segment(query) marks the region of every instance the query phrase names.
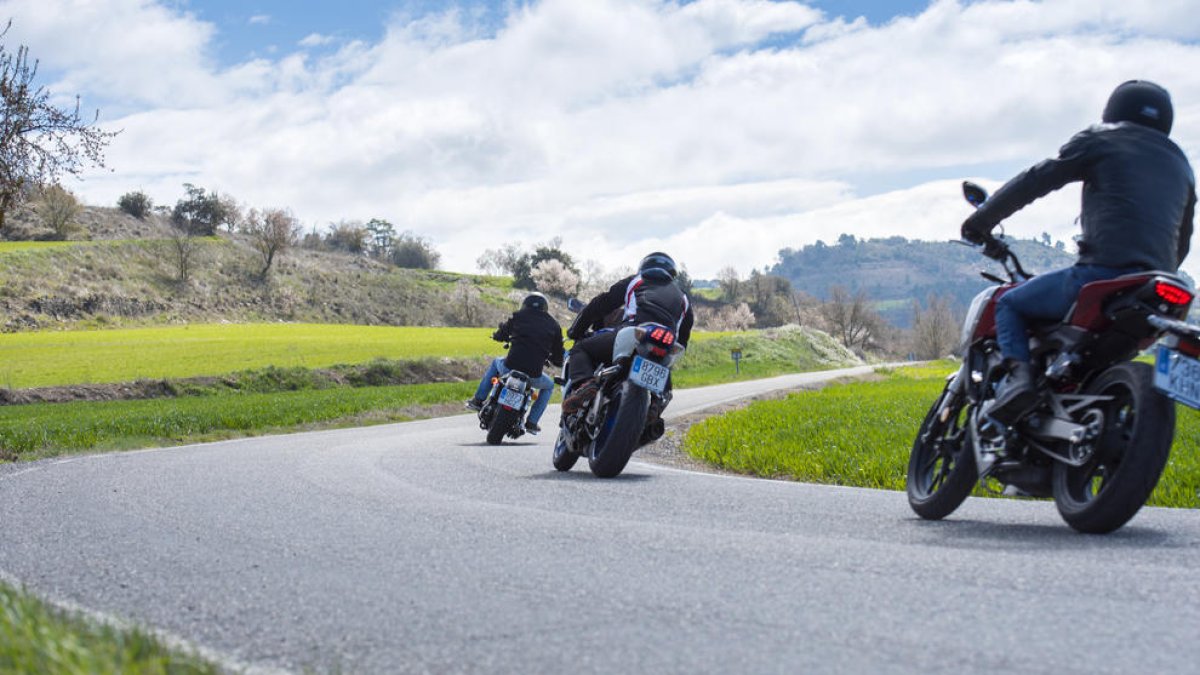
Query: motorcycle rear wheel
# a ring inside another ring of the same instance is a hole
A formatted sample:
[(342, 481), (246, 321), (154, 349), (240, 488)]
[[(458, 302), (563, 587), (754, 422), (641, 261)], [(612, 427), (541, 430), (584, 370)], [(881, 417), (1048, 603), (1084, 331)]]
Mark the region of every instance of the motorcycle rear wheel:
[(497, 406), (497, 408), (487, 432), (487, 442), (491, 445), (500, 445), (504, 436), (512, 429), (514, 425), (519, 419), (520, 415), (519, 411), (514, 410), (501, 406)]
[(627, 464), (641, 437), (649, 409), (650, 395), (647, 390), (639, 386), (625, 382), (612, 426), (604, 436), (593, 443), (592, 451), (589, 457), (589, 466), (594, 475), (601, 478), (610, 478), (619, 475)]
[(1070, 527), (1082, 533), (1105, 534), (1120, 528), (1138, 512), (1153, 491), (1167, 462), (1175, 428), (1175, 404), (1153, 388), (1153, 368), (1149, 364), (1126, 362), (1112, 367), (1101, 374), (1087, 389), (1088, 394), (1114, 397), (1112, 401), (1100, 403), (1105, 416), (1105, 427), (1092, 460), (1080, 468), (1061, 463), (1055, 463), (1052, 480), (1053, 495), (1060, 514)]
[(945, 423), (938, 418), (938, 412), (950, 391), (943, 391), (928, 413), (919, 429), (911, 451), (906, 480), (906, 490), (910, 507), (919, 517), (930, 520), (940, 520), (951, 514), (970, 494), (977, 480), (976, 463), (966, 422), (971, 410), (965, 406), (965, 399), (952, 405)]

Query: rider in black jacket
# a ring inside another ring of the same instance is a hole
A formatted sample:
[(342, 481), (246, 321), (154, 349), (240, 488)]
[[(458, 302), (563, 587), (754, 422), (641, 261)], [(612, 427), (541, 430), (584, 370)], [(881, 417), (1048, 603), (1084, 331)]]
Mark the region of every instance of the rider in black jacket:
[(568, 337), (576, 341), (569, 354), (570, 395), (563, 402), (563, 410), (568, 413), (594, 395), (594, 387), (589, 386), (597, 366), (611, 361), (617, 330), (608, 330), (585, 337), (591, 331), (603, 328), (607, 317), (616, 310), (621, 310), (618, 328), (652, 322), (675, 328), (678, 343), (687, 347), (694, 321), (694, 316), (687, 296), (674, 281), (677, 273), (675, 262), (666, 253), (656, 252), (646, 256), (640, 263), (638, 274), (622, 279), (591, 300), (576, 319), (568, 331)]
[(1070, 268), (1040, 275), (1003, 294), (997, 302), (996, 317), (999, 345), (1011, 372), (987, 413), (1005, 424), (1017, 421), (1036, 401), (1027, 332), (1029, 320), (1062, 320), (1084, 284), (1146, 270), (1176, 271), (1189, 251), (1196, 197), (1193, 171), (1184, 153), (1168, 137), (1173, 121), (1173, 107), (1166, 89), (1146, 81), (1129, 81), (1118, 86), (1109, 98), (1100, 124), (1079, 133), (1060, 149), (1059, 156), (1042, 162), (1006, 183), (962, 224), (962, 236), (969, 241), (987, 244), (992, 229), (1000, 222), (1039, 197), (1074, 181), (1083, 181), (1080, 252), (1077, 264)]
[(522, 308), (501, 324), (492, 336), (495, 341), (511, 343), (508, 354), (493, 361), (485, 373), (474, 397), (466, 402), (468, 408), (477, 411), (481, 409), (485, 398), (490, 392), (493, 378), (515, 369), (530, 376), (532, 385), (541, 391), (530, 410), (525, 425), (527, 433), (536, 434), (540, 429), (538, 422), (549, 403), (553, 390), (554, 380), (543, 373), (543, 365), (548, 359), (553, 365), (561, 367), (563, 363), (564, 353), (561, 325), (548, 313), (548, 300), (540, 293), (532, 293), (523, 300)]

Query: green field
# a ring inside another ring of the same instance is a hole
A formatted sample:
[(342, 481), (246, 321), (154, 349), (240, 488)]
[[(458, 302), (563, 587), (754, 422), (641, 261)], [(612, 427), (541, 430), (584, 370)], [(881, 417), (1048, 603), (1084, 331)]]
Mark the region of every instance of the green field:
[[(944, 378), (955, 366), (902, 369), (888, 374), (882, 381), (850, 383), (789, 395), (787, 399), (754, 403), (747, 408), (700, 422), (689, 430), (683, 448), (694, 457), (739, 473), (820, 483), (899, 490), (904, 489), (908, 456), (916, 430), (944, 383)], [(1149, 503), (1153, 505), (1192, 508), (1200, 508), (1200, 412), (1179, 406), (1175, 446), (1169, 464)]]
[(65, 248), (79, 245), (84, 242), (62, 241), (0, 241), (0, 255), (11, 253), (33, 252)]
[(411, 420), (420, 414), (420, 407), (468, 399), (477, 383), (461, 382), (383, 387), (344, 388), (270, 393), (253, 393), (126, 401), (41, 404), (0, 407), (0, 461), (29, 460), (73, 451), (120, 449), (210, 440), (262, 433), (300, 430), (309, 425), (318, 428)]
[(320, 324), (203, 324), (167, 327), (107, 330), (15, 333), (0, 335), (0, 386), (18, 388), (89, 383), (125, 382), (140, 379), (178, 378), (222, 374), (269, 366), (319, 368), (337, 364), (360, 363), (378, 358), (415, 359), (438, 356), (469, 357), (498, 353), (501, 345), (489, 339), (492, 329), (359, 326)]
[[(408, 360), (436, 357), (463, 358), (502, 354), (503, 347), (490, 339), (491, 328), (438, 328), (276, 323), (272, 324), (199, 324), (165, 327), (85, 331), (55, 331), (0, 334), (0, 387), (19, 388), (219, 375), (271, 366), (283, 368), (315, 368), (368, 362), (375, 359)], [(843, 365), (854, 358), (824, 334), (805, 329), (738, 333), (697, 333), (677, 372), (678, 386), (693, 386)], [(743, 349), (742, 376), (736, 375), (729, 349)]]
[(223, 671), (199, 657), (169, 649), (144, 632), (137, 630), (120, 630), (59, 612), (29, 594), (0, 582), (0, 673), (86, 673), (96, 675), (135, 673), (145, 675), (215, 675)]

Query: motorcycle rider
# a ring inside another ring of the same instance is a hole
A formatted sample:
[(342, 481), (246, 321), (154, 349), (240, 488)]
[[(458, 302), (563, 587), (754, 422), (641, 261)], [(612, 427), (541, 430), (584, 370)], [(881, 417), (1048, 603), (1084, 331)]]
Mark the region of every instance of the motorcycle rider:
[(995, 244), (989, 232), (1000, 222), (1038, 198), (1075, 181), (1083, 181), (1079, 259), (1073, 267), (1043, 274), (1021, 283), (998, 298), (995, 316), (1000, 349), (1009, 373), (986, 413), (1004, 424), (1012, 424), (1036, 405), (1037, 397), (1027, 333), (1029, 321), (1063, 320), (1084, 284), (1151, 269), (1175, 272), (1189, 251), (1196, 197), (1193, 171), (1184, 153), (1168, 138), (1173, 122), (1173, 107), (1167, 90), (1145, 80), (1132, 80), (1119, 85), (1110, 95), (1100, 123), (1077, 134), (1060, 149), (1059, 155), (1031, 167), (1005, 184), (962, 224), (962, 238), (985, 246), (984, 255), (1003, 257), (1002, 249)]
[(491, 389), (493, 378), (506, 374), (511, 370), (517, 370), (529, 375), (531, 384), (539, 393), (526, 418), (525, 429), (528, 433), (536, 435), (540, 430), (538, 422), (549, 403), (553, 390), (554, 380), (543, 372), (543, 364), (548, 360), (555, 366), (562, 367), (564, 351), (561, 325), (548, 312), (548, 301), (542, 293), (534, 292), (524, 297), (521, 308), (499, 326), (492, 336), (493, 340), (511, 343), (508, 355), (492, 361), (485, 373), (473, 398), (466, 402), (466, 407), (479, 412)]
[[(576, 341), (569, 353), (569, 394), (562, 404), (563, 414), (570, 414), (582, 407), (597, 392), (593, 376), (598, 365), (611, 361), (617, 332), (621, 327), (653, 322), (674, 328), (678, 344), (687, 347), (694, 319), (689, 299), (675, 281), (677, 274), (676, 262), (666, 253), (653, 252), (643, 258), (636, 274), (617, 281), (610, 289), (594, 297), (582, 311), (568, 330), (568, 337)], [(589, 331), (605, 327), (605, 317), (619, 309), (621, 319), (615, 330), (605, 330), (585, 338)]]

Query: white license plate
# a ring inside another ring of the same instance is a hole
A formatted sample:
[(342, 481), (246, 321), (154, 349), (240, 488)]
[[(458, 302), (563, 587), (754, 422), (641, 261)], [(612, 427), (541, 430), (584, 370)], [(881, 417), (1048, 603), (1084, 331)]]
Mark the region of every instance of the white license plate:
[(505, 388), (501, 388), (499, 395), (499, 401), (501, 405), (513, 409), (518, 410), (522, 407), (524, 400), (524, 395), (520, 392)]
[(1171, 398), (1191, 407), (1200, 409), (1200, 361), (1173, 351), (1164, 346), (1160, 346), (1157, 353), (1154, 380), (1154, 387)]
[(652, 392), (661, 394), (665, 389), (670, 372), (668, 367), (648, 361), (640, 356), (636, 356), (633, 362), (630, 373), (630, 381)]

